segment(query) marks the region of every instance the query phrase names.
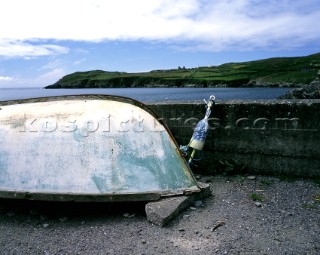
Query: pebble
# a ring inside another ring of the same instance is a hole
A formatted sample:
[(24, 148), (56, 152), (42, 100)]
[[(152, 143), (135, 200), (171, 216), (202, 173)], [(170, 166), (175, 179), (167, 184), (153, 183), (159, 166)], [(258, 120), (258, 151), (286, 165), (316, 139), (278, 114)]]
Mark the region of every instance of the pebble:
[(48, 217), (44, 215), (40, 215), (40, 220), (43, 221), (47, 220), (48, 218)]
[(257, 178), (254, 176), (248, 176), (247, 178), (250, 180), (255, 180)]
[(197, 210), (197, 208), (195, 207), (191, 207), (193, 206), (189, 207), (189, 209), (193, 211)]
[(213, 182), (212, 181), (212, 177), (204, 177), (203, 179), (202, 177), (202, 182), (207, 183)]
[(191, 216), (190, 215), (186, 215), (188, 214), (184, 215), (183, 214), (183, 219), (187, 219)]
[(45, 228), (48, 228), (50, 225), (47, 223), (46, 223), (42, 225), (44, 229)]
[(60, 218), (59, 219), (60, 222), (64, 222), (68, 221), (68, 217), (65, 216)]
[(195, 201), (194, 202), (194, 207), (198, 207), (202, 206), (203, 202), (201, 200), (197, 200)]
[(36, 210), (34, 208), (33, 210), (32, 208), (29, 212), (30, 215), (36, 215), (40, 213)]
[(123, 216), (125, 218), (131, 218), (135, 217), (135, 214), (124, 213)]
[(15, 212), (13, 211), (9, 211), (7, 214), (7, 216), (11, 217), (15, 216)]
[(257, 207), (261, 207), (263, 205), (259, 202), (255, 202), (255, 204)]

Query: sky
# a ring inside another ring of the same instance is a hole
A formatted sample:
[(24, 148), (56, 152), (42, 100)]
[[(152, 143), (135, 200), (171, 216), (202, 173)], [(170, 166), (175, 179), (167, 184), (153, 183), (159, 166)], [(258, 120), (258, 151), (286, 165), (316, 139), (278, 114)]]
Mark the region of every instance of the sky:
[(78, 71), (103, 70), (107, 71), (140, 72), (181, 67), (213, 66), (231, 62), (240, 62), (275, 57), (304, 56), (320, 52), (320, 0), (315, 0), (0, 0), (0, 88), (31, 87), (43, 87), (54, 83), (65, 75)]

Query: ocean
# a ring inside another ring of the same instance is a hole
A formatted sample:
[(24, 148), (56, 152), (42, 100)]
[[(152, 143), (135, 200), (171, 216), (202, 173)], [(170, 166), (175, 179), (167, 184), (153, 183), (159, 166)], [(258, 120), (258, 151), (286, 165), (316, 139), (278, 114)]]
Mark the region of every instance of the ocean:
[(31, 88), (0, 88), (0, 101), (45, 97), (53, 96), (70, 95), (93, 94), (114, 95), (128, 97), (146, 103), (155, 103), (169, 101), (195, 101), (207, 99), (213, 94), (216, 98), (216, 100), (252, 100), (275, 99), (291, 90), (290, 88), (112, 88), (110, 89), (106, 88), (84, 89), (53, 89)]

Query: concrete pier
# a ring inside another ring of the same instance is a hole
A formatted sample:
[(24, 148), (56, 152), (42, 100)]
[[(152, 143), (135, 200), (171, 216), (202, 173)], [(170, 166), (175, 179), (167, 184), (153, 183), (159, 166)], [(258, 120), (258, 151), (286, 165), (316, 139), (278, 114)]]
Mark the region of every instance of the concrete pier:
[[(199, 161), (199, 168), (208, 173), (227, 172), (238, 172), (247, 171), (258, 174), (287, 175), (302, 177), (320, 177), (320, 100), (259, 100), (255, 101), (218, 101), (213, 108), (209, 122), (210, 128), (203, 152), (203, 160)], [(203, 118), (205, 111), (204, 103), (180, 103), (149, 104), (150, 108), (156, 112), (167, 124), (179, 144), (184, 145), (189, 143), (194, 128), (198, 121)]]

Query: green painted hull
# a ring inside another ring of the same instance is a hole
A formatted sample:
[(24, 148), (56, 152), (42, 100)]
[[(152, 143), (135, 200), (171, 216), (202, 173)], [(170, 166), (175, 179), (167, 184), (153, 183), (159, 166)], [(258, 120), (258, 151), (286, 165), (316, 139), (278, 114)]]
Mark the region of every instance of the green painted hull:
[(181, 156), (178, 148), (170, 132), (151, 110), (141, 103), (130, 99), (121, 97), (84, 95), (78, 96), (57, 97), (0, 102), (0, 197), (25, 199), (73, 201), (119, 201), (156, 200), (164, 196), (178, 195), (200, 191), (194, 178), (187, 164)]

